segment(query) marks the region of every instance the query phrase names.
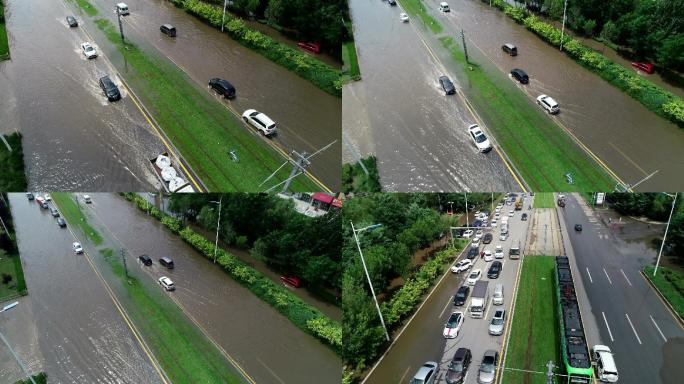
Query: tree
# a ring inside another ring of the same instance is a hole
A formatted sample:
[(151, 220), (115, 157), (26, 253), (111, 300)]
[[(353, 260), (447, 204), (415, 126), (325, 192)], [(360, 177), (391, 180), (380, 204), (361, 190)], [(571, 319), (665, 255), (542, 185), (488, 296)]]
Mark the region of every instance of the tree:
[(583, 29), (585, 34), (590, 37), (593, 36), (594, 31), (596, 28), (596, 21), (591, 19), (585, 21)]
[(604, 25), (602, 30), (600, 34), (600, 37), (605, 41), (615, 41), (619, 35), (619, 30), (616, 24), (612, 21), (607, 21)]
[(656, 62), (666, 68), (679, 69), (684, 68), (684, 33), (680, 33), (669, 37), (663, 40), (662, 44), (657, 51), (656, 58)]

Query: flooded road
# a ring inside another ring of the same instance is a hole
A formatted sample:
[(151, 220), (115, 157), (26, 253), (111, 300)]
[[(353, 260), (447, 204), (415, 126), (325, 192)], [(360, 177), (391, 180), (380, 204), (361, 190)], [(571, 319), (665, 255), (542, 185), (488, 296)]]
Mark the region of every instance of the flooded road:
[(0, 85), (4, 100), (0, 105), (0, 133), (9, 133), (17, 130), (23, 134), (23, 146), (29, 190), (156, 190), (161, 187), (149, 166), (148, 159), (163, 151), (163, 145), (125, 91), (121, 88), (123, 99), (113, 103), (107, 101), (98, 85), (98, 78), (113, 71), (103, 56), (87, 61), (80, 50), (80, 44), (89, 39), (80, 28), (69, 28), (64, 17), (70, 13), (60, 1), (39, 0), (30, 2), (14, 0), (7, 0), (6, 5), (6, 19), (12, 53), (12, 60), (0, 62)]
[[(132, 260), (141, 254), (149, 254), (155, 262), (151, 267), (134, 266), (144, 278), (146, 273), (151, 284), (161, 275), (168, 275), (177, 286), (177, 290), (169, 296), (198, 324), (258, 383), (288, 383), (311, 382), (312, 378), (321, 383), (335, 383), (341, 381), (341, 361), (330, 349), (297, 328), (288, 320), (245, 288), (233, 280), (218, 267), (198, 253), (155, 219), (149, 217), (121, 197), (111, 194), (95, 194), (91, 205), (87, 205), (87, 213), (91, 222), (105, 237), (119, 241), (114, 245), (124, 247)], [(158, 266), (157, 259), (163, 256), (172, 257), (176, 269), (166, 270)]]
[(40, 208), (35, 202), (27, 200), (23, 194), (9, 194), (29, 295), (21, 299), (20, 306), (0, 316), (0, 326), (17, 351), (29, 350), (28, 356), (21, 354), (24, 362), (28, 367), (44, 370), (49, 376), (51, 383), (161, 383), (159, 377), (114, 306), (104, 287), (82, 255), (75, 255), (71, 249), (72, 236), (68, 230), (59, 228), (48, 211)]
[[(474, 0), (455, 0), (450, 3), (452, 10), (450, 14), (443, 14), (437, 11), (439, 0), (423, 0), (432, 15), (444, 26), (444, 34), (455, 35), (463, 28), (469, 41), (469, 52), (476, 62), (494, 66), (505, 74), (515, 67), (524, 69), (530, 75), (530, 84), (522, 88), (532, 103), (539, 94), (551, 95), (560, 105), (562, 111), (554, 119), (574, 134), (624, 180), (629, 183), (635, 183), (654, 171), (659, 171), (654, 177), (640, 185), (637, 189), (646, 191), (681, 190), (684, 186), (684, 182), (680, 176), (684, 170), (684, 157), (679, 155), (684, 152), (684, 131), (646, 108), (626, 94), (583, 67), (558, 50), (552, 47), (496, 9), (483, 2)], [(519, 52), (518, 57), (510, 57), (501, 52), (501, 45), (508, 42), (515, 44)]]
[[(345, 104), (349, 101), (354, 108), (345, 107), (344, 114), (345, 152), (354, 147), (362, 158), (373, 153), (377, 157), (381, 183), (385, 191), (504, 190), (520, 190), (495, 150), (483, 155), (478, 153), (467, 132), (467, 126), (475, 122), (458, 95), (445, 96), (438, 82), (439, 76), (446, 74), (455, 80), (431, 54), (419, 38), (411, 23), (401, 23), (399, 19), (400, 7), (390, 7), (385, 1), (351, 0), (350, 5), (356, 43), (363, 80), (346, 86), (344, 92)], [(346, 153), (345, 160), (354, 160), (354, 156)]]
[[(137, 43), (143, 40), (170, 59), (200, 85), (206, 87), (209, 79), (216, 77), (225, 78), (236, 87), (238, 97), (228, 102), (216, 96), (217, 101), (222, 103), (238, 115), (251, 108), (261, 111), (278, 123), (279, 133), (274, 138), (285, 151), (306, 151), (310, 154), (336, 140), (336, 144), (312, 158), (311, 172), (320, 179), (333, 191), (340, 189), (341, 129), (342, 99), (328, 94), (291, 72), (238, 43), (225, 34), (178, 8), (166, 0), (146, 1), (132, 0), (127, 3), (132, 14), (123, 18), (125, 33), (133, 35), (132, 40)], [(108, 12), (113, 6), (110, 0), (92, 0), (92, 4), (99, 10), (101, 16), (109, 19), (116, 25), (116, 18), (113, 12)], [(177, 38), (170, 38), (160, 32), (159, 25), (169, 23), (177, 28)]]

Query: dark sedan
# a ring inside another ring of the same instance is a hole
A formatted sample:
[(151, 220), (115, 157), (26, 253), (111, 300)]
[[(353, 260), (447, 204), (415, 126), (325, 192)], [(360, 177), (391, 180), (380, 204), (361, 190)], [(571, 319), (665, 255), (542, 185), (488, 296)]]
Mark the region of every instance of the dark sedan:
[(483, 244), (489, 244), (491, 243), (493, 239), (493, 235), (490, 233), (488, 233), (484, 235), (483, 240)]
[(231, 83), (226, 80), (218, 78), (212, 78), (209, 82), (209, 87), (213, 89), (217, 93), (227, 99), (231, 99), (236, 97), (236, 89)]
[(440, 76), (439, 79), (440, 84), (446, 95), (450, 95), (455, 94), (456, 90), (454, 85), (450, 79), (446, 76)]
[(78, 25), (78, 23), (74, 16), (70, 16), (72, 15), (68, 16), (67, 15), (66, 20), (67, 22), (70, 27), (77, 27)]

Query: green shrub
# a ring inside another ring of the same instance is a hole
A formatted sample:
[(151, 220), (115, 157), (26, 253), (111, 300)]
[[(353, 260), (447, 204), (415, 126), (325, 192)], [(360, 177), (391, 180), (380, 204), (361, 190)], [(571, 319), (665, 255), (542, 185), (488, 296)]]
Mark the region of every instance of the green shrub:
[[(233, 279), (246, 287), (261, 299), (270, 304), (299, 328), (312, 335), (331, 347), (340, 354), (342, 343), (342, 329), (340, 324), (330, 319), (315, 308), (304, 302), (296, 296), (258, 271), (252, 268), (230, 253), (218, 247), (216, 251), (216, 261)], [(153, 215), (172, 231), (177, 234), (206, 258), (214, 261), (214, 243), (187, 226), (183, 226), (181, 221), (155, 208), (149, 208), (149, 203), (142, 197), (134, 193), (124, 193), (125, 200), (132, 201), (140, 209), (145, 212), (154, 210), (158, 215)]]
[[(337, 97), (341, 97), (341, 71), (336, 69), (305, 53), (281, 43), (262, 33), (250, 28), (238, 17), (227, 13), (224, 25), (225, 32), (243, 45), (254, 50), (267, 58), (297, 74), (323, 90)], [(221, 28), (222, 16), (222, 11), (220, 7), (205, 3), (200, 0), (168, 0), (176, 6), (217, 28)]]

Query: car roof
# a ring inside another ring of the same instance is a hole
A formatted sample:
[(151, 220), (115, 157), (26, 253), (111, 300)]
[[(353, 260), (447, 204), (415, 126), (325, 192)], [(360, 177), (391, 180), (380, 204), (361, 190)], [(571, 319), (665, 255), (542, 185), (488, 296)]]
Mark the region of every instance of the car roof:
[(514, 72), (516, 72), (521, 75), (527, 75), (525, 71), (521, 69), (517, 68), (515, 68), (511, 71)]
[(452, 359), (454, 361), (459, 360), (463, 360), (465, 357), (468, 351), (468, 349), (463, 347), (459, 347), (461, 348), (458, 348), (454, 355)]
[(173, 260), (168, 257), (161, 257), (160, 260), (163, 260), (169, 262), (173, 262), (171, 261)]
[(509, 48), (514, 49), (516, 48), (515, 45), (514, 45), (510, 43), (506, 43), (503, 45)]
[(175, 29), (175, 27), (170, 24), (164, 24), (161, 26), (171, 29)]
[(427, 374), (428, 374), (430, 370), (436, 369), (436, 363), (430, 362), (426, 362), (426, 363), (422, 365), (415, 375), (414, 378), (424, 379)]

